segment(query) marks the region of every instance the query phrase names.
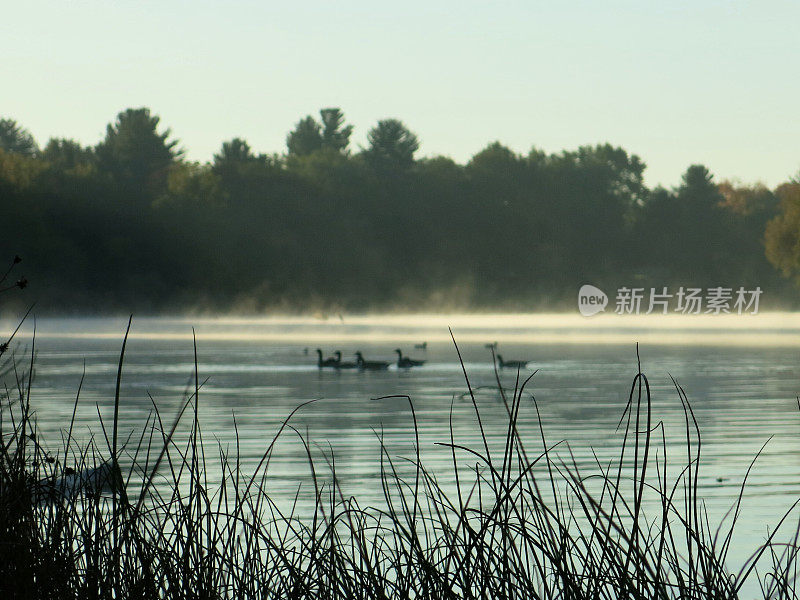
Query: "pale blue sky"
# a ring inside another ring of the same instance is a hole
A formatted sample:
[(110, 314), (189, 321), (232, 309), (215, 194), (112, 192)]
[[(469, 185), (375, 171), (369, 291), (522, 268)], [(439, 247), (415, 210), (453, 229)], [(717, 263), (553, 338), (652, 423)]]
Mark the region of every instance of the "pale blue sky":
[(355, 127), (354, 144), (364, 144), (366, 132), (380, 117), (400, 117), (422, 140), (421, 155), (447, 154), (461, 163), (494, 139), (524, 153), (534, 146), (550, 151), (607, 141), (640, 155), (648, 165), (646, 182), (674, 186), (689, 163), (705, 163), (718, 177), (775, 185), (800, 170), (800, 34), (800, 2), (771, 0), (744, 2), (708, 0), (633, 1), (393, 2), (341, 1), (337, 2), (101, 1), (45, 2), (30, 0), (5, 4), (0, 21), (0, 115), (15, 118), (43, 143), (51, 136), (62, 136), (93, 144), (103, 137), (105, 125), (124, 107), (149, 106), (178, 137), (192, 159), (207, 161), (224, 140), (241, 135), (259, 152), (284, 151), (286, 134), (299, 118), (324, 106), (340, 106)]

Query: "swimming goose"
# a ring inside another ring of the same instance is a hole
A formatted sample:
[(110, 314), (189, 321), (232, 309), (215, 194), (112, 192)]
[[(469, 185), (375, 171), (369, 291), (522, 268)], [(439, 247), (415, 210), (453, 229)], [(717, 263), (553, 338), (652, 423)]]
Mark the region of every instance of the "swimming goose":
[(70, 467), (65, 468), (62, 477), (58, 479), (49, 478), (40, 480), (33, 489), (33, 496), (35, 501), (42, 504), (57, 503), (67, 500), (72, 500), (83, 494), (100, 495), (111, 494), (127, 499), (124, 479), (118, 464), (108, 460), (92, 468), (87, 468), (77, 471)]
[(394, 349), (398, 356), (397, 364), (398, 368), (409, 368), (422, 365), (427, 361), (423, 360), (416, 360), (403, 356), (401, 349)]
[(498, 363), (501, 368), (516, 368), (520, 369), (526, 367), (529, 361), (520, 361), (518, 360), (504, 361), (501, 355), (497, 354), (497, 359)]
[(424, 342), (419, 344), (415, 344), (414, 347), (415, 349), (419, 349), (425, 351), (427, 350), (427, 341)]
[(317, 348), (316, 352), (318, 355), (318, 368), (335, 367), (336, 362), (337, 362), (336, 358), (330, 357), (323, 360), (322, 356), (323, 356), (321, 349)]
[(354, 354), (357, 358), (357, 364), (360, 370), (384, 370), (388, 368), (389, 364), (388, 362), (380, 361), (368, 361), (364, 360), (362, 353), (358, 351)]
[(337, 350), (334, 354), (336, 355), (336, 362), (334, 365), (335, 368), (340, 369), (353, 369), (359, 366), (355, 363), (351, 362), (342, 362), (341, 360), (342, 352)]

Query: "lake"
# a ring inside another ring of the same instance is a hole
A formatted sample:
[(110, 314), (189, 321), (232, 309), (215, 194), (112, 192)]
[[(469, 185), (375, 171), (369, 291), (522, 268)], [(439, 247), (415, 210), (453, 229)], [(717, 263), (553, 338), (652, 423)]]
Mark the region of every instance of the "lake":
[[(427, 467), (451, 485), (450, 451), (434, 444), (448, 441), (451, 406), (455, 442), (478, 449), (481, 440), (461, 364), (449, 332), (452, 327), (491, 447), (499, 447), (506, 433), (506, 412), (497, 388), (489, 343), (496, 341), (503, 358), (530, 360), (524, 375), (538, 370), (527, 389), (535, 398), (548, 442), (567, 440), (581, 470), (596, 470), (594, 455), (605, 462), (618, 455), (622, 432), (617, 430), (637, 368), (637, 341), (643, 370), (651, 383), (655, 419), (662, 420), (675, 476), (685, 449), (682, 409), (670, 375), (684, 387), (697, 416), (704, 444), (699, 484), (714, 524), (736, 500), (745, 471), (760, 448), (769, 440), (749, 478), (732, 558), (741, 562), (767, 536), (767, 530), (800, 495), (800, 415), (796, 398), (800, 390), (800, 315), (773, 313), (753, 316), (639, 317), (556, 315), (400, 315), (243, 318), (167, 317), (134, 319), (124, 361), (120, 423), (121, 440), (132, 434), (131, 449), (155, 404), (169, 423), (194, 383), (193, 328), (196, 333), (201, 386), (199, 408), (211, 482), (220, 479), (217, 447), (232, 450), (238, 442), (244, 472), (253, 468), (288, 414), (304, 401), (317, 400), (294, 415), (292, 425), (311, 440), (314, 455), (334, 452), (337, 472), (345, 494), (356, 496), (362, 506), (381, 504), (379, 477), (380, 435), (392, 457), (412, 457), (414, 437), (409, 403), (403, 399), (376, 399), (402, 393), (412, 398), (419, 426), (421, 451)], [(36, 321), (35, 372), (32, 401), (41, 434), (56, 449), (70, 420), (79, 383), (84, 378), (76, 413), (75, 437), (103, 439), (97, 411), (109, 423), (112, 417), (116, 370), (127, 318), (41, 318)], [(305, 450), (296, 433), (287, 431), (275, 448), (268, 481), (273, 500), (288, 507), (301, 484), (308, 490), (309, 472)], [(327, 357), (339, 348), (348, 361), (358, 349), (370, 360), (394, 360), (394, 347), (427, 363), (416, 369), (373, 372), (319, 370), (314, 351), (319, 346)], [(542, 450), (534, 401), (525, 396), (518, 425), (530, 449)], [(20, 359), (31, 354), (33, 320), (23, 325), (13, 348)], [(507, 369), (500, 373), (503, 386), (513, 388), (517, 370)], [(308, 509), (309, 496), (301, 494), (298, 512)], [(4, 320), (3, 333), (14, 329), (14, 321)], [(186, 439), (185, 427), (175, 439)], [(427, 341), (425, 351), (413, 346)]]

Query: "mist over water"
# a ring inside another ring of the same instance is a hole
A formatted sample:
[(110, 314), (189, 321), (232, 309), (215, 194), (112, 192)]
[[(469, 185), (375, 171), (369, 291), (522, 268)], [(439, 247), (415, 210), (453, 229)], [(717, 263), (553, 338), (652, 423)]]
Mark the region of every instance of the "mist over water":
[[(774, 347), (800, 346), (800, 312), (773, 312), (757, 314), (687, 315), (670, 314), (632, 315), (618, 316), (610, 306), (605, 313), (586, 318), (574, 313), (425, 314), (409, 313), (352, 315), (337, 313), (322, 313), (312, 316), (223, 317), (195, 316), (163, 317), (136, 317), (129, 339), (186, 341), (193, 339), (211, 341), (281, 343), (303, 345), (349, 343), (417, 343), (424, 341), (451, 344), (450, 328), (457, 342), (483, 344), (495, 341), (532, 346), (543, 344), (632, 344), (712, 346), (719, 345)], [(37, 336), (50, 339), (120, 339), (125, 330), (128, 317), (46, 318), (37, 320)], [(9, 320), (0, 322), (2, 330), (13, 330), (17, 322)]]
[[(663, 420), (672, 477), (677, 476), (686, 450), (681, 406), (670, 375), (685, 389), (699, 421), (703, 443), (700, 487), (714, 525), (735, 501), (744, 472), (763, 444), (769, 440), (749, 479), (731, 560), (743, 561), (800, 494), (800, 417), (796, 397), (800, 389), (800, 314), (772, 313), (754, 316), (684, 317), (601, 315), (588, 319), (575, 315), (398, 315), (238, 318), (134, 318), (123, 370), (120, 431), (131, 452), (155, 403), (167, 423), (174, 417), (187, 389), (194, 390), (193, 326), (196, 333), (201, 387), (199, 407), (210, 483), (219, 480), (218, 447), (235, 454), (237, 444), (245, 474), (253, 469), (288, 413), (305, 401), (318, 400), (298, 412), (291, 424), (311, 440), (314, 454), (333, 454), (342, 489), (365, 505), (382, 503), (379, 481), (380, 435), (393, 457), (412, 457), (414, 440), (410, 407), (404, 399), (376, 400), (383, 395), (408, 394), (413, 401), (419, 423), (421, 452), (428, 467), (452, 485), (451, 454), (434, 443), (449, 441), (450, 410), (456, 443), (478, 448), (481, 442), (464, 376), (448, 327), (452, 327), (490, 444), (500, 447), (508, 425), (487, 343), (496, 342), (505, 360), (530, 360), (523, 374), (538, 370), (527, 390), (535, 396), (548, 442), (569, 441), (557, 451), (588, 474), (618, 455), (623, 432), (617, 430), (637, 367), (637, 341), (643, 369), (653, 389), (654, 419)], [(80, 380), (84, 377), (75, 423), (76, 437), (104, 443), (97, 412), (111, 420), (116, 370), (127, 318), (38, 319), (35, 343), (36, 361), (32, 400), (40, 431), (54, 449), (70, 420)], [(299, 514), (310, 505), (310, 479), (306, 451), (295, 433), (287, 432), (276, 446), (267, 482), (278, 505), (290, 507), (300, 485)], [(395, 360), (394, 348), (428, 362), (417, 369), (371, 372), (320, 370), (316, 365), (317, 346), (328, 356), (338, 349), (348, 361), (358, 349), (370, 360)], [(518, 425), (530, 449), (541, 452), (542, 444), (534, 401), (525, 398)], [(30, 323), (18, 335), (15, 351), (21, 361), (33, 347)], [(503, 387), (514, 388), (517, 372), (510, 368), (499, 373)], [(189, 432), (183, 427), (175, 438), (179, 446)], [(426, 351), (413, 347), (427, 341)]]

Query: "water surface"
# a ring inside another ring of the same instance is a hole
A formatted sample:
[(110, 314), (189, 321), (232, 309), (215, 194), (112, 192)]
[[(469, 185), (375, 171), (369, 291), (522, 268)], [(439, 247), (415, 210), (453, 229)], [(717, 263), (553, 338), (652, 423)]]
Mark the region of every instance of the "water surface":
[[(652, 386), (654, 415), (664, 422), (668, 448), (678, 464), (685, 446), (682, 409), (671, 376), (685, 388), (701, 427), (704, 460), (699, 484), (712, 517), (720, 518), (737, 497), (741, 480), (754, 455), (768, 441), (751, 475), (733, 557), (740, 561), (766, 537), (768, 528), (800, 495), (800, 420), (796, 397), (800, 389), (800, 317), (786, 313), (739, 317), (621, 318), (606, 314), (591, 320), (569, 315), (346, 316), (273, 318), (135, 318), (124, 362), (120, 430), (123, 438), (139, 433), (155, 404), (168, 422), (177, 411), (186, 392), (194, 386), (193, 327), (201, 382), (199, 412), (208, 454), (208, 478), (213, 482), (220, 477), (216, 447), (239, 450), (244, 472), (254, 467), (286, 416), (302, 402), (317, 400), (296, 414), (291, 423), (311, 440), (314, 454), (334, 452), (338, 477), (346, 493), (357, 497), (361, 505), (380, 504), (379, 435), (393, 457), (412, 457), (414, 440), (409, 403), (402, 399), (376, 400), (385, 395), (407, 394), (415, 405), (424, 460), (446, 486), (453, 484), (449, 451), (433, 444), (448, 441), (451, 405), (455, 441), (476, 448), (482, 443), (460, 361), (448, 329), (452, 326), (491, 446), (500, 445), (506, 430), (506, 417), (486, 343), (497, 341), (504, 358), (531, 360), (525, 374), (538, 370), (528, 389), (536, 400), (548, 441), (567, 440), (581, 470), (594, 468), (595, 456), (604, 462), (617, 455), (622, 434), (616, 430), (637, 371), (636, 341), (643, 369)], [(55, 447), (70, 420), (79, 383), (83, 379), (74, 428), (76, 437), (103, 439), (98, 416), (111, 420), (116, 370), (127, 318), (39, 319), (36, 324), (36, 368), (32, 400), (41, 433)], [(274, 500), (290, 505), (300, 485), (308, 486), (308, 464), (304, 447), (292, 431), (276, 446), (267, 481)], [(392, 360), (395, 346), (427, 363), (419, 369), (372, 372), (318, 370), (314, 350), (321, 346), (327, 356), (339, 348), (349, 361), (357, 349), (370, 359)], [(542, 447), (533, 401), (526, 396), (518, 424), (530, 449)], [(32, 349), (32, 327), (28, 325), (17, 338), (16, 355), (22, 357)], [(501, 372), (502, 386), (514, 388), (516, 371)], [(412, 348), (426, 340), (426, 351)], [(309, 507), (301, 495), (300, 512)]]

